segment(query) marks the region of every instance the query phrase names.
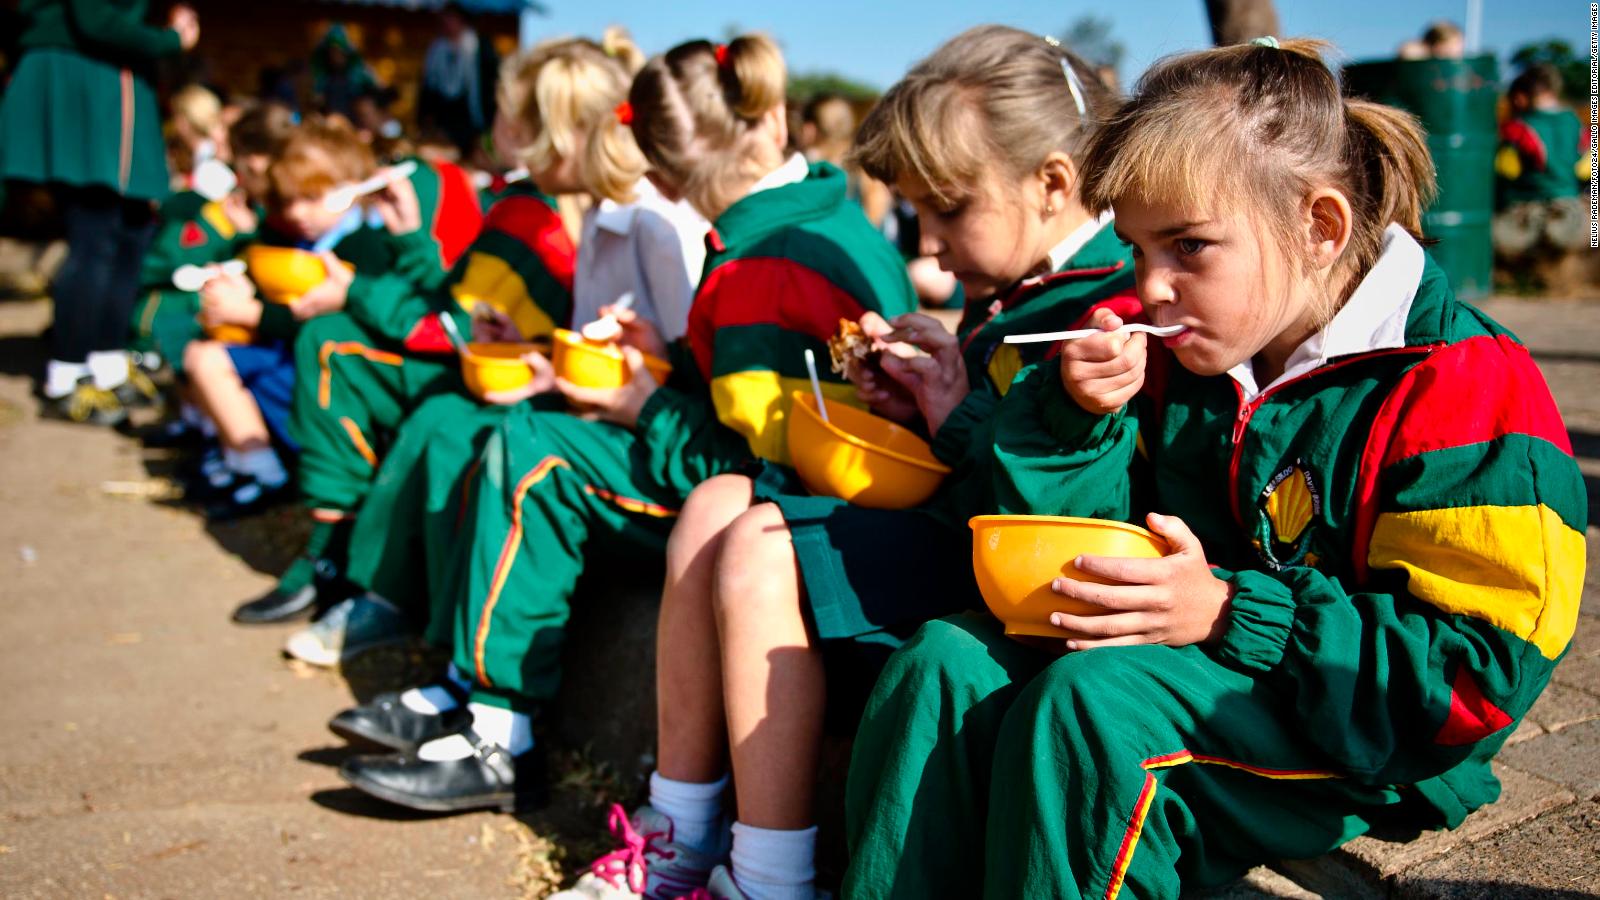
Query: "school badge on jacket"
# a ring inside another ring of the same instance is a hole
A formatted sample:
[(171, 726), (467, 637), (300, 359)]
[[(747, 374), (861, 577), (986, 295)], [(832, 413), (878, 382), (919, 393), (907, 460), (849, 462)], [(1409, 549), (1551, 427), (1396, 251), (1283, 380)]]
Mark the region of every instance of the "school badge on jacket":
[(1254, 542), (1263, 560), (1274, 570), (1299, 565), (1315, 566), (1318, 560), (1317, 555), (1308, 551), (1315, 524), (1322, 511), (1322, 497), (1313, 477), (1300, 460), (1282, 470), (1272, 478), (1259, 496), (1257, 534)]

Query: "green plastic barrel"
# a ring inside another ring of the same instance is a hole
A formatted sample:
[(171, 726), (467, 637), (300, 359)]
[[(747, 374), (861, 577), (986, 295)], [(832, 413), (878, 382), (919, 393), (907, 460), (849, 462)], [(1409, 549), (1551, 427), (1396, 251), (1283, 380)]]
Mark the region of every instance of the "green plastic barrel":
[(1488, 295), (1492, 285), (1493, 250), (1491, 235), (1494, 181), (1494, 156), (1497, 145), (1497, 62), (1492, 55), (1462, 59), (1390, 60), (1352, 64), (1343, 69), (1345, 93), (1405, 109), (1418, 117), (1427, 132), (1427, 140), (1438, 174), (1438, 197), (1422, 218), (1424, 235), (1437, 241), (1428, 250), (1448, 276), (1456, 295), (1469, 300)]

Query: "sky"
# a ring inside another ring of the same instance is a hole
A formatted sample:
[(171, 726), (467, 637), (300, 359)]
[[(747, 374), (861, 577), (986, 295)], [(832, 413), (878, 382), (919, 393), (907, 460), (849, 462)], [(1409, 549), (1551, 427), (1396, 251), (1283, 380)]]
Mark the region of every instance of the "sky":
[[(1210, 45), (1203, 0), (1126, 0), (1102, 4), (1029, 0), (917, 0), (807, 0), (801, 3), (733, 4), (708, 0), (613, 0), (603, 3), (545, 0), (550, 14), (537, 20), (544, 35), (598, 35), (607, 24), (623, 23), (646, 51), (653, 54), (692, 37), (722, 38), (729, 26), (768, 32), (779, 39), (793, 72), (835, 71), (883, 90), (915, 62), (965, 27), (993, 21), (1043, 33), (1058, 33), (1085, 13), (1111, 19), (1113, 37), (1127, 47), (1121, 74), (1125, 84), (1163, 54)], [(1332, 40), (1349, 60), (1389, 57), (1396, 46), (1438, 18), (1464, 22), (1467, 2), (1457, 0), (1277, 0), (1284, 35), (1310, 35)], [(1483, 0), (1484, 50), (1504, 56), (1521, 43), (1562, 36), (1579, 52), (1588, 44), (1588, 4), (1575, 0)]]

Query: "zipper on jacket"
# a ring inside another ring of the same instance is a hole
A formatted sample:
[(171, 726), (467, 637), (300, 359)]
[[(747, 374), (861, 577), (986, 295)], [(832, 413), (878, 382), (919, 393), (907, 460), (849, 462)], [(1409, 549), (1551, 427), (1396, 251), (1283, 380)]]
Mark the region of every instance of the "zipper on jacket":
[(1375, 351), (1349, 357), (1324, 365), (1268, 388), (1252, 400), (1245, 401), (1243, 387), (1230, 377), (1240, 404), (1235, 416), (1231, 436), (1231, 452), (1229, 468), (1229, 498), (1231, 510), (1237, 524), (1243, 528), (1238, 489), (1243, 440), (1253, 415), (1269, 397), (1290, 386), (1353, 364), (1385, 356), (1405, 354), (1429, 354), (1446, 345), (1442, 342), (1415, 347), (1404, 347)]

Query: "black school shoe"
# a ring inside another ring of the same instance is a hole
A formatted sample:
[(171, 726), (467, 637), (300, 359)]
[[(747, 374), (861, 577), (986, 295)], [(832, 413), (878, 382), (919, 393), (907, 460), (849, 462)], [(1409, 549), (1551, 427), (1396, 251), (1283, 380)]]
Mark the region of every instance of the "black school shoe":
[(491, 807), (507, 813), (530, 811), (548, 803), (548, 783), (542, 742), (517, 757), (498, 745), (484, 740), (468, 727), (460, 732), (474, 746), (474, 753), (462, 759), (438, 762), (420, 760), (412, 753), (358, 756), (347, 760), (340, 767), (340, 776), (352, 786), (372, 796), (406, 808), (429, 812), (457, 812)]
[(249, 625), (282, 623), (304, 618), (319, 610), (326, 609), (355, 594), (356, 588), (343, 577), (334, 563), (326, 559), (309, 560), (302, 556), (293, 565), (305, 564), (313, 567), (313, 575), (309, 583), (296, 589), (285, 589), (281, 584), (259, 597), (238, 606), (232, 613), (234, 623)]
[(436, 714), (421, 713), (403, 705), (397, 692), (383, 692), (367, 703), (342, 711), (329, 721), (328, 726), (333, 733), (356, 745), (370, 745), (404, 753), (413, 752), (424, 743), (462, 730), (471, 722), (467, 692), (446, 678), (440, 685), (457, 701), (457, 706)]
[(276, 506), (294, 499), (296, 495), (296, 488), (291, 478), (275, 486), (263, 485), (258, 479), (248, 475), (236, 475), (226, 490), (206, 502), (205, 515), (210, 522), (223, 522), (237, 520), (260, 514)]

